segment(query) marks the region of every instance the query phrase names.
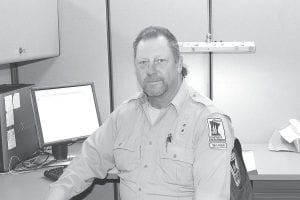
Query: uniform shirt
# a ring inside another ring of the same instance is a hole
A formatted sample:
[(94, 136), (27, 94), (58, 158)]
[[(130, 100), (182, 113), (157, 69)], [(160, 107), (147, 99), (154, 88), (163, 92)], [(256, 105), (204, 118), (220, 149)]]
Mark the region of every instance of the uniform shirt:
[(102, 126), (83, 143), (81, 152), (72, 162), (58, 181), (51, 185), (48, 200), (68, 199), (86, 189), (92, 182), (94, 177), (105, 178), (110, 169), (116, 168), (120, 179), (120, 195), (122, 200), (226, 200), (230, 198), (230, 161), (233, 144), (233, 131), (228, 117), (217, 110), (210, 100), (195, 92), (183, 82), (178, 92), (172, 101), (166, 108), (162, 109), (156, 121), (152, 124), (149, 118), (148, 109), (149, 104), (146, 95), (142, 94), (120, 105), (108, 118)]

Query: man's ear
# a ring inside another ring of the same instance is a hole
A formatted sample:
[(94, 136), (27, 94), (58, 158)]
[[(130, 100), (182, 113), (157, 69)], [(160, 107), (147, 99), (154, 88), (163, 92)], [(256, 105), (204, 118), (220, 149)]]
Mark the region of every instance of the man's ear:
[(183, 60), (182, 56), (179, 56), (179, 59), (177, 65), (177, 69), (178, 73), (181, 73), (182, 72), (183, 64)]

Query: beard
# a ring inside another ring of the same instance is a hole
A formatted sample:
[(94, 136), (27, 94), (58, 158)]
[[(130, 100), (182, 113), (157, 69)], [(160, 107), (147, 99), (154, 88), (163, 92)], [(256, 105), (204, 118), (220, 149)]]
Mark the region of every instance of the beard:
[(168, 85), (165, 83), (163, 79), (151, 80), (147, 80), (146, 78), (143, 82), (142, 86), (144, 93), (145, 93), (150, 97), (157, 97), (163, 95), (168, 89)]

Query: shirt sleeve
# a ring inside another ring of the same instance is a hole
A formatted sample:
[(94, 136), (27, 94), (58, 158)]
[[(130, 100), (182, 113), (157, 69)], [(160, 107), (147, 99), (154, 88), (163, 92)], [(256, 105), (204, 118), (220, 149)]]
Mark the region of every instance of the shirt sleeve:
[(65, 169), (63, 174), (57, 181), (50, 185), (50, 189), (46, 197), (47, 200), (67, 200), (83, 191), (92, 184), (94, 178), (106, 178), (107, 173), (110, 169), (114, 168), (115, 164), (113, 154), (113, 149), (115, 138), (116, 133), (114, 124), (114, 117), (112, 114), (99, 129), (94, 133), (83, 143), (81, 151), (73, 160), (67, 168)]
[(196, 132), (198, 134), (198, 138), (195, 149), (194, 174), (195, 198), (197, 200), (230, 200), (230, 160), (234, 137), (233, 136), (233, 129), (231, 125), (230, 119), (226, 116), (219, 113), (210, 113), (212, 114), (207, 114), (199, 120)]

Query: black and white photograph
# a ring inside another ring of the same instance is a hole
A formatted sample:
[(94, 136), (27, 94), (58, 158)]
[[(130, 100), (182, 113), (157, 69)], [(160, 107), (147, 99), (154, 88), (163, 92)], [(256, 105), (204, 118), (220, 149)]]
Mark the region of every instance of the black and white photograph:
[(0, 0), (0, 200), (7, 200), (192, 200), (291, 200), (300, 199), (300, 11), (300, 1), (294, 0), (131, 0)]

